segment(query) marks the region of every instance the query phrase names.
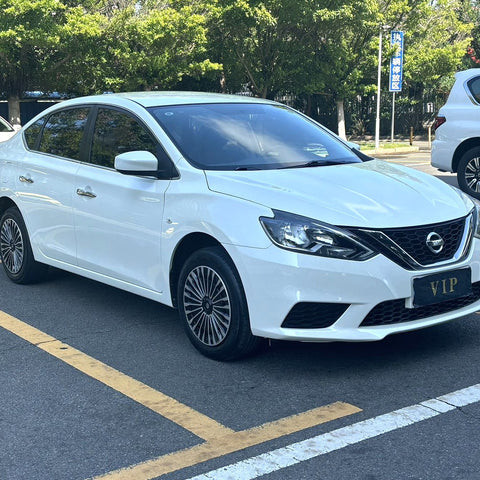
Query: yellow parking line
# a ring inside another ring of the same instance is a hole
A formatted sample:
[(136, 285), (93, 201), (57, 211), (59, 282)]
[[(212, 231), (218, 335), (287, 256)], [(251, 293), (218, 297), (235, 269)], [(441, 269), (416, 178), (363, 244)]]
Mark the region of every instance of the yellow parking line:
[(234, 431), (170, 397), (128, 376), (37, 329), (3, 312), (0, 312), (0, 326), (73, 367), (119, 392), (188, 430), (204, 440), (215, 439), (221, 436)]
[(95, 477), (93, 480), (150, 480), (157, 477), (238, 451), (311, 427), (362, 411), (356, 406), (341, 402), (336, 403), (318, 408), (247, 430), (232, 433), (208, 442), (136, 465)]
[(41, 331), (5, 313), (0, 310), (0, 326), (87, 375), (119, 392), (198, 436), (206, 442), (190, 448), (162, 456), (146, 462), (102, 475), (96, 479), (118, 480), (125, 479), (145, 480), (188, 467), (312, 427), (361, 411), (358, 407), (340, 402), (318, 408), (243, 431), (236, 432), (166, 395), (130, 377)]

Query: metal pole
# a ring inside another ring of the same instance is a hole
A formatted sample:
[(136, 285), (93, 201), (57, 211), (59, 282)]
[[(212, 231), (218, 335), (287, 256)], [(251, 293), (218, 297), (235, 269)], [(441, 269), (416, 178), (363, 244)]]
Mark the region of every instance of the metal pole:
[(377, 98), (375, 132), (375, 148), (378, 149), (379, 147), (380, 125), (380, 103), (381, 81), (381, 72), (382, 50), (382, 30), (383, 26), (380, 26), (379, 42), (378, 61), (378, 68), (377, 91)]
[(393, 92), (392, 101), (392, 111), (391, 130), (391, 143), (395, 142), (394, 141), (394, 136), (395, 118), (395, 92)]

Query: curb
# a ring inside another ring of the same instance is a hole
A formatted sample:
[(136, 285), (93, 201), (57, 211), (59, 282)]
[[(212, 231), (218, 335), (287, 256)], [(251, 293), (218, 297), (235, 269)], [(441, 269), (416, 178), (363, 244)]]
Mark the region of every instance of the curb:
[(410, 146), (412, 147), (385, 148), (371, 149), (361, 149), (362, 154), (363, 153), (377, 155), (387, 155), (401, 153), (407, 153), (418, 152), (420, 149), (420, 147)]

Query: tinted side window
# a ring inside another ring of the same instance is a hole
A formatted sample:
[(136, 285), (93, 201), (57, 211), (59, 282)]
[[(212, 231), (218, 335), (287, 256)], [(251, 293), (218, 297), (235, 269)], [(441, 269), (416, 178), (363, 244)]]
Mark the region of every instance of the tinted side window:
[(13, 130), (8, 124), (4, 122), (0, 119), (0, 132), (11, 132)]
[(472, 95), (477, 102), (480, 103), (480, 76), (472, 79), (468, 82), (468, 87)]
[(54, 113), (50, 116), (44, 128), (42, 137), (40, 142), (39, 151), (76, 160), (80, 160), (80, 148), (90, 108), (73, 108)]
[(29, 149), (35, 149), (36, 145), (37, 139), (40, 133), (45, 122), (45, 116), (37, 121), (25, 130), (24, 135), (25, 140)]
[(103, 108), (99, 108), (96, 120), (90, 161), (94, 164), (112, 168), (114, 168), (114, 157), (125, 152), (142, 150), (156, 154), (157, 148), (157, 144), (149, 132), (133, 117), (126, 113), (111, 109)]

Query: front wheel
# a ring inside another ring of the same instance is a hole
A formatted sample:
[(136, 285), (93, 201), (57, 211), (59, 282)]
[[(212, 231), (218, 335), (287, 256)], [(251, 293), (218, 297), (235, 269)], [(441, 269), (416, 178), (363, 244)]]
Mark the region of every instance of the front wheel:
[(218, 360), (234, 360), (248, 355), (258, 348), (263, 340), (251, 334), (247, 304), (240, 278), (233, 264), (227, 254), (219, 247), (209, 247), (197, 251), (187, 260), (180, 273), (178, 285), (178, 301), (179, 313), (190, 341), (205, 356)]
[(457, 175), (458, 183), (461, 189), (468, 194), (480, 200), (480, 147), (476, 147), (472, 148), (463, 154), (458, 165)]
[(24, 284), (33, 283), (42, 280), (47, 272), (48, 266), (35, 261), (32, 251), (27, 232), (22, 216), (17, 208), (11, 207), (5, 211), (0, 220), (0, 259), (7, 275), (14, 283)]

